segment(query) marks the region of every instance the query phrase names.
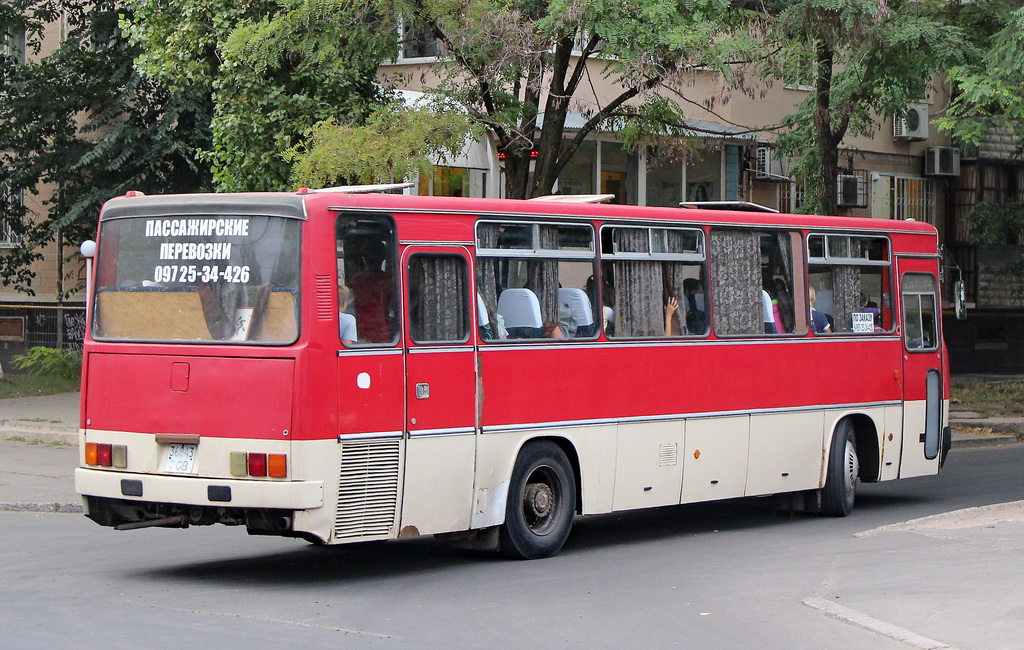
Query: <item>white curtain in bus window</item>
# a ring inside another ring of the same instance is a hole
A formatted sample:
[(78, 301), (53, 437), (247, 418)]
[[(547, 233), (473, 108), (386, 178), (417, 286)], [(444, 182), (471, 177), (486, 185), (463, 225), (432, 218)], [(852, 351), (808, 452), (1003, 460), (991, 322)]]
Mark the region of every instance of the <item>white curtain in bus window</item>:
[(793, 294), (793, 240), (798, 238), (798, 234), (790, 232), (765, 232), (734, 229), (716, 229), (712, 231), (711, 254), (716, 333), (727, 336), (757, 336), (806, 332), (803, 308), (796, 305)]
[(412, 337), (416, 343), (463, 342), (468, 338), (468, 315), (466, 269), (464, 258), (454, 255), (414, 255), (409, 262), (409, 319)]
[[(664, 291), (659, 262), (627, 260), (614, 262), (615, 308), (615, 336), (620, 337), (646, 337), (659, 336), (664, 333), (663, 297)], [(649, 253), (648, 228), (615, 228), (613, 238), (616, 252), (629, 253)]]
[(908, 273), (903, 276), (902, 291), (904, 307), (904, 336), (908, 350), (935, 350), (938, 345), (938, 337), (936, 313), (936, 283), (933, 275), (921, 273)]
[(757, 233), (749, 231), (716, 229), (711, 232), (710, 250), (712, 274), (712, 293), (714, 301), (715, 332), (720, 335), (738, 335), (763, 333), (763, 305), (761, 293), (760, 254), (759, 237)]
[(815, 293), (814, 309), (825, 315), (831, 326), (831, 333), (852, 333), (856, 334), (893, 331), (891, 306), (889, 244), (885, 237), (863, 237), (838, 234), (813, 234), (808, 237), (809, 267), (809, 278)]
[(98, 338), (125, 340), (290, 343), (298, 336), (298, 314), (301, 220), (264, 216), (187, 215), (150, 218), (123, 218), (103, 223), (98, 260), (93, 332)]

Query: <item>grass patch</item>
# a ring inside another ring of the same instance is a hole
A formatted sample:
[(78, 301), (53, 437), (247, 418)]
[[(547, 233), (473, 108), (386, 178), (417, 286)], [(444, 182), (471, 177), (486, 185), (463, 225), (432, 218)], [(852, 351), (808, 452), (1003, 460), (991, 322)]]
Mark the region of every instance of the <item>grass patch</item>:
[(952, 402), (958, 409), (974, 411), (984, 416), (997, 417), (1011, 417), (1024, 415), (1024, 381), (984, 381), (970, 380), (957, 382), (951, 385)]
[(0, 381), (0, 399), (7, 398), (30, 397), (41, 396), (78, 391), (80, 387), (80, 379), (76, 377), (71, 379), (50, 375), (41, 375), (19, 374), (7, 372), (3, 381)]

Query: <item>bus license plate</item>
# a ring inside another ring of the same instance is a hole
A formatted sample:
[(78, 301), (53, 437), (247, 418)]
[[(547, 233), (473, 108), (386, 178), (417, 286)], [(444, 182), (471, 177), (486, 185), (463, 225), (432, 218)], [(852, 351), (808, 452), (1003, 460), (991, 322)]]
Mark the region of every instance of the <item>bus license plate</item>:
[(194, 464), (196, 453), (197, 445), (193, 444), (186, 444), (172, 443), (169, 446), (164, 469), (165, 472), (174, 473), (193, 473)]

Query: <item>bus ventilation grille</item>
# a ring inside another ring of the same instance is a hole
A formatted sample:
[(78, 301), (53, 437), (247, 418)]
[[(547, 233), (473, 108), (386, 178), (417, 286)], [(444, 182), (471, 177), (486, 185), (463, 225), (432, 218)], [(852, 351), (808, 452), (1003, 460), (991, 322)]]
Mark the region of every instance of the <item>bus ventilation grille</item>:
[(335, 536), (339, 539), (373, 536), (392, 536), (395, 524), (399, 482), (400, 440), (389, 440), (343, 444), (335, 529)]
[(333, 289), (334, 286), (332, 277), (328, 275), (317, 275), (315, 278), (315, 287), (317, 319), (321, 321), (329, 321), (337, 319), (332, 299)]

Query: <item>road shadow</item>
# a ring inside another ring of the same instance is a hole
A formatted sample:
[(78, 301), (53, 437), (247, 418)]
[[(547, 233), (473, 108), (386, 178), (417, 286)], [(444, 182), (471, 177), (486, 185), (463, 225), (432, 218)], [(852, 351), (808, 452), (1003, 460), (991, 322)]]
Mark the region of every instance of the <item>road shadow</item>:
[[(133, 574), (146, 580), (198, 583), (208, 582), (223, 586), (298, 586), (308, 584), (338, 583), (357, 584), (361, 582), (454, 570), (470, 566), (484, 568), (497, 566), (503, 570), (516, 562), (488, 552), (463, 549), (429, 536), (412, 539), (330, 546), (310, 545), (290, 550), (227, 559), (197, 560), (184, 556)], [(768, 531), (781, 526), (816, 527), (831, 530), (836, 526), (848, 527), (852, 533), (863, 528), (863, 523), (780, 509), (778, 499), (774, 497), (757, 497), (577, 517), (571, 537), (557, 557), (530, 563), (521, 563), (522, 567), (551, 562), (575, 561), (584, 556), (616, 547), (640, 546), (653, 541), (675, 538), (691, 541), (702, 536), (747, 531)], [(873, 511), (917, 501), (914, 497), (865, 495), (857, 507)], [(239, 549), (244, 549), (245, 540), (240, 540)]]

